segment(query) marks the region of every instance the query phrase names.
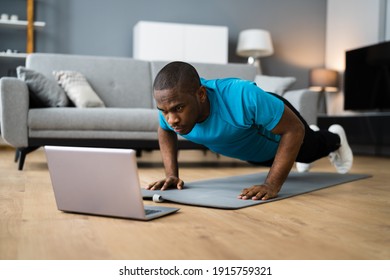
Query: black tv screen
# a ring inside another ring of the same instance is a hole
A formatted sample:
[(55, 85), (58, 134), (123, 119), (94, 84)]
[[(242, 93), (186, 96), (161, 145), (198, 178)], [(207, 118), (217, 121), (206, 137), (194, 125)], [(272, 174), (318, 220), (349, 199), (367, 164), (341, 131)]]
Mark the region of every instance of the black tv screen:
[(390, 41), (381, 43), (352, 50), (346, 51), (346, 67), (344, 75), (344, 110), (367, 111), (390, 111)]

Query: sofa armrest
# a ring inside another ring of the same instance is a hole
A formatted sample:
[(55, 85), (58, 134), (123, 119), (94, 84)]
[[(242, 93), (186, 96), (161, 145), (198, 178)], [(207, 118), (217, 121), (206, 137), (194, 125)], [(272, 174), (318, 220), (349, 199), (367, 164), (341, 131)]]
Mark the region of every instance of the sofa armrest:
[(28, 125), (29, 95), (28, 86), (22, 81), (13, 77), (4, 77), (0, 79), (0, 122), (1, 134), (5, 141), (17, 148), (28, 146)]
[(286, 99), (297, 109), (309, 125), (313, 124), (317, 124), (318, 107), (318, 103), (319, 93), (317, 92), (311, 91), (308, 89), (301, 89), (299, 90), (293, 90), (285, 92), (286, 93), (282, 96)]

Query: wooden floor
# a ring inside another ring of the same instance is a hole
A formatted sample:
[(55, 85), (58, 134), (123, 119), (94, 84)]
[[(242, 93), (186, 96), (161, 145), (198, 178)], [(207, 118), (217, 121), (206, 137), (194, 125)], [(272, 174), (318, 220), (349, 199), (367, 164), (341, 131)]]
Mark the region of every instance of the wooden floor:
[[(0, 146), (0, 259), (207, 259), (390, 259), (390, 158), (356, 157), (352, 172), (373, 174), (372, 178), (352, 182), (283, 200), (237, 210), (222, 210), (181, 205), (179, 213), (149, 222), (62, 213), (56, 207), (45, 158), (43, 151), (38, 150), (27, 157), (24, 171), (17, 171), (17, 165), (13, 162), (14, 150)], [(182, 163), (181, 177), (186, 181), (257, 172), (267, 170), (224, 158), (218, 158), (210, 153), (187, 151), (180, 154)], [(145, 184), (164, 176), (158, 152), (145, 153), (139, 162), (141, 183)], [(326, 158), (314, 164), (313, 171), (334, 171)]]

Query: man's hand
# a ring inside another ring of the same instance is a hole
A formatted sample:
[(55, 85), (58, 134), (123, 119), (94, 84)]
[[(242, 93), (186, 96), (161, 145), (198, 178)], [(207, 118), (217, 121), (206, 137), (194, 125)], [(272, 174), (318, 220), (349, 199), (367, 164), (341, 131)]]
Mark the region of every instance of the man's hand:
[(166, 178), (155, 182), (150, 184), (145, 188), (148, 190), (165, 190), (171, 187), (173, 188), (177, 187), (176, 188), (180, 190), (183, 188), (184, 184), (184, 182), (179, 178), (174, 176), (170, 176)]
[(247, 188), (243, 189), (241, 193), (238, 197), (239, 199), (266, 200), (277, 197), (278, 193), (280, 189), (273, 187), (270, 186), (266, 184), (261, 184), (263, 185), (255, 185), (249, 188)]
[(281, 139), (272, 165), (264, 183), (260, 185), (255, 185), (249, 188), (244, 189), (238, 197), (240, 199), (266, 200), (277, 197), (278, 193), (285, 181), (293, 165), (303, 141), (305, 130), (304, 125), (298, 117), (290, 108), (285, 105), (285, 109), (281, 119), (277, 125), (272, 131), (274, 134), (281, 135)]

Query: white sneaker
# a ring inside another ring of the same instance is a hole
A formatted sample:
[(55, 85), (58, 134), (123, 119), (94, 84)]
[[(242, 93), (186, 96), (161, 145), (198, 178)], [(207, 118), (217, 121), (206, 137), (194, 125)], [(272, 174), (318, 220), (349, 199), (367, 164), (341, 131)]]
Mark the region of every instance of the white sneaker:
[[(312, 165), (311, 163), (304, 163), (296, 162), (296, 168), (299, 173), (308, 172), (310, 169)], [(315, 125), (310, 125), (310, 128), (314, 131), (319, 131), (319, 127)]]
[(351, 168), (353, 163), (353, 154), (351, 149), (347, 141), (346, 135), (344, 130), (342, 126), (336, 124), (331, 126), (330, 126), (328, 130), (333, 133), (338, 134), (340, 138), (340, 148), (337, 150), (329, 154), (329, 158), (331, 162), (335, 167), (338, 173), (344, 174), (348, 172)]

